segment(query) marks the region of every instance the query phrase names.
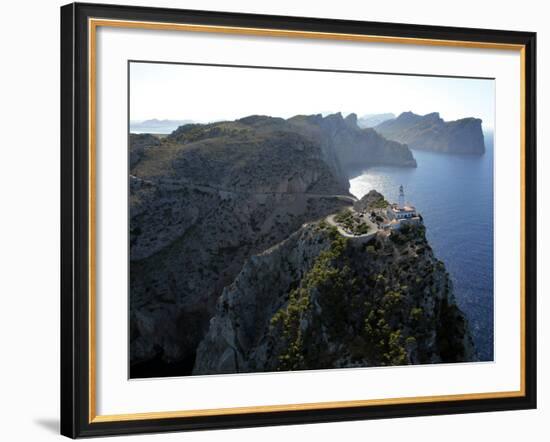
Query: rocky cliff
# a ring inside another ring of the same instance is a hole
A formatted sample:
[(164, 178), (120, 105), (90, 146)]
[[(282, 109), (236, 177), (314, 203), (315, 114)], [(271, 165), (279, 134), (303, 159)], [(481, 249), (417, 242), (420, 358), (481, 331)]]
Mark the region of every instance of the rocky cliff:
[(193, 374), (202, 374), (376, 366), (468, 361), (476, 360), (475, 352), (466, 319), (456, 304), (450, 279), (443, 263), (435, 257), (426, 239), (423, 225), (411, 226), (390, 235), (377, 235), (371, 242), (364, 244), (343, 237), (324, 222), (314, 222), (307, 225), (277, 245), (248, 259), (234, 281), (223, 290), (207, 333), (199, 346)]
[(446, 122), (440, 118), (439, 113), (433, 113), (422, 116), (409, 112), (404, 112), (396, 118), (382, 122), (373, 128), (386, 138), (406, 144), (412, 149), (427, 150), (449, 153), (470, 154), (484, 154), (485, 148), (481, 120), (476, 118), (467, 118)]
[(352, 113), (345, 118), (339, 113), (322, 117), (321, 115), (297, 116), (288, 120), (292, 128), (318, 141), (322, 146), (328, 157), (332, 156), (336, 158), (342, 170), (348, 177), (352, 176), (368, 167), (381, 165), (405, 167), (416, 167), (416, 162), (410, 150), (403, 144), (386, 139), (374, 130), (369, 128), (363, 129), (358, 126), (357, 115)]
[(130, 207), (130, 292), (131, 376), (174, 374), (189, 374), (194, 362), (196, 348), (205, 333), (217, 299), (225, 286), (231, 283), (249, 256), (260, 252), (285, 239), (305, 222), (322, 217), (349, 203), (348, 181), (335, 177), (325, 161), (320, 147), (298, 133), (278, 131), (257, 131), (243, 123), (202, 126), (186, 126), (163, 140), (142, 136), (132, 137), (131, 141), (140, 141), (131, 146)]
[(234, 122), (183, 125), (163, 139), (146, 134), (130, 136), (130, 357), (132, 377), (190, 374), (195, 362), (196, 348), (206, 333), (218, 299), (225, 287), (232, 283), (249, 257), (260, 253), (288, 238), (305, 223), (322, 218), (352, 203), (354, 199), (348, 192), (348, 159), (357, 154), (357, 164), (390, 164), (411, 165), (412, 155), (404, 145), (385, 140), (373, 131), (361, 131), (353, 119), (336, 115), (325, 118), (320, 116), (298, 117), (288, 120), (254, 115)]
[(129, 151), (129, 161), (130, 169), (134, 167), (143, 157), (147, 149), (153, 148), (159, 146), (161, 143), (159, 139), (153, 135), (149, 134), (130, 134)]

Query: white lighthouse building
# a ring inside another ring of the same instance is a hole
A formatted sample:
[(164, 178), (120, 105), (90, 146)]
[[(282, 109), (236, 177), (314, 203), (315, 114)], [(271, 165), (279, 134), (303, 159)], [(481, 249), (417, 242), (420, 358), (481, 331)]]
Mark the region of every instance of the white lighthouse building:
[(400, 185), (399, 190), (399, 197), (398, 201), (399, 207), (400, 209), (404, 209), (405, 205), (405, 203), (404, 190), (402, 185)]
[(402, 185), (399, 188), (399, 193), (398, 202), (396, 205), (395, 203), (390, 205), (387, 210), (387, 214), (389, 219), (398, 221), (403, 220), (410, 220), (419, 218), (415, 207), (405, 202), (404, 189)]

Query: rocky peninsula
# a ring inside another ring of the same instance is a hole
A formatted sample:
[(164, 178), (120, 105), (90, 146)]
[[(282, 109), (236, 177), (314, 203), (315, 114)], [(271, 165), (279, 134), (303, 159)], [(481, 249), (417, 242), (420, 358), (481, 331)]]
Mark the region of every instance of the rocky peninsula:
[(408, 112), (403, 112), (397, 118), (386, 120), (373, 128), (385, 138), (406, 144), (411, 149), (427, 150), (446, 153), (469, 154), (481, 154), (485, 153), (485, 147), (481, 120), (476, 118), (465, 118), (447, 122), (443, 120), (437, 112), (431, 113), (423, 116)]
[[(340, 234), (336, 227), (321, 221), (306, 224), (287, 239), (260, 254), (250, 257), (233, 283), (226, 287), (220, 297), (207, 334), (199, 346), (193, 374), (204, 374), (378, 366), (470, 361), (475, 359), (475, 352), (466, 319), (456, 304), (451, 281), (443, 263), (436, 258), (425, 236), (423, 224), (406, 224), (398, 230), (387, 231), (381, 230), (366, 243)], [(361, 212), (380, 218), (385, 212), (386, 202), (378, 192), (370, 192), (361, 206)], [(364, 235), (358, 233), (356, 238), (361, 239)]]

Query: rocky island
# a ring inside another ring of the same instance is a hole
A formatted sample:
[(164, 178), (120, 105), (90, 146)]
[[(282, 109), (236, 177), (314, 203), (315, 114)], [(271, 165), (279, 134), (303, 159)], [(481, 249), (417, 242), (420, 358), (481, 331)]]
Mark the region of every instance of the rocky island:
[(435, 258), (424, 234), (424, 225), (411, 223), (397, 229), (390, 226), (388, 204), (380, 194), (370, 194), (358, 202), (349, 192), (349, 179), (355, 169), (372, 165), (417, 166), (411, 152), (404, 144), (388, 140), (372, 129), (359, 129), (354, 113), (344, 119), (340, 113), (324, 117), (320, 115), (298, 116), (288, 119), (254, 116), (228, 122), (183, 125), (163, 139), (148, 134), (130, 135), (130, 376), (139, 377), (355, 366), (391, 365), (472, 360), (474, 353), (466, 319), (455, 303), (450, 279), (443, 264)]
[(470, 154), (481, 154), (485, 153), (485, 147), (481, 120), (477, 118), (465, 118), (447, 122), (443, 120), (437, 112), (422, 116), (409, 112), (404, 112), (396, 118), (387, 120), (375, 126), (375, 130), (386, 138), (406, 144), (412, 149), (427, 150), (447, 153)]

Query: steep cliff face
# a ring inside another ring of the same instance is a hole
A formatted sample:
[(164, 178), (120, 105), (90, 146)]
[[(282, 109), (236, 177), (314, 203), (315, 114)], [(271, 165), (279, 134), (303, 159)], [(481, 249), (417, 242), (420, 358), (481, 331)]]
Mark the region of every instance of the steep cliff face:
[(344, 238), (332, 227), (323, 222), (316, 222), (303, 227), (289, 238), (268, 250), (249, 259), (233, 283), (226, 287), (217, 303), (216, 313), (210, 322), (209, 330), (199, 347), (193, 373), (201, 374), (375, 366), (467, 361), (475, 360), (475, 352), (465, 317), (456, 304), (450, 279), (443, 263), (437, 260), (426, 240), (423, 225), (412, 226), (390, 235), (378, 235), (369, 243), (363, 244)]
[(441, 119), (438, 113), (433, 113), (422, 116), (406, 111), (394, 119), (385, 121), (373, 128), (386, 138), (407, 144), (411, 149), (428, 150), (449, 153), (472, 154), (483, 154), (485, 150), (481, 119), (468, 118), (447, 122)]
[(161, 144), (160, 140), (156, 137), (150, 134), (130, 134), (129, 153), (130, 169), (139, 162), (147, 149), (153, 148)]
[(322, 117), (321, 115), (297, 116), (287, 120), (295, 129), (315, 139), (336, 159), (345, 175), (352, 176), (368, 167), (381, 165), (407, 167), (416, 167), (416, 162), (411, 152), (405, 145), (385, 138), (372, 129), (362, 129), (358, 126), (356, 114), (349, 114), (345, 119), (338, 113)]
[(217, 299), (225, 286), (232, 282), (247, 258), (285, 239), (305, 222), (323, 217), (349, 203), (352, 198), (347, 192), (348, 182), (335, 177), (324, 160), (321, 148), (299, 134), (278, 131), (258, 132), (243, 124), (218, 125), (206, 126), (187, 126), (159, 142), (157, 138), (131, 137), (144, 142), (131, 148), (131, 152), (141, 152), (132, 162), (130, 182), (130, 289), (131, 375), (189, 374), (194, 363), (196, 348), (205, 333)]

